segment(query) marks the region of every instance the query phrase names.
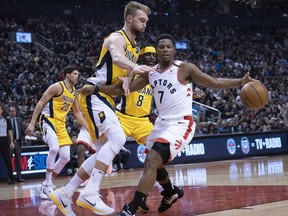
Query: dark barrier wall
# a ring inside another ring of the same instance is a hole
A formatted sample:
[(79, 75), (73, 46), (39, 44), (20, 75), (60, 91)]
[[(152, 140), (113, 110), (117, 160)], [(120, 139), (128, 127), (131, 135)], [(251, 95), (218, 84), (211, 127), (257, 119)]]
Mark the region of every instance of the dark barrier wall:
[[(272, 132), (266, 133), (242, 134), (216, 135), (211, 136), (195, 137), (192, 141), (170, 164), (179, 164), (210, 161), (237, 159), (247, 157), (280, 154), (284, 154), (288, 153), (287, 135), (288, 136), (287, 131), (276, 131)], [(22, 159), (22, 168), (24, 176), (25, 177), (36, 175), (37, 173), (44, 174), (46, 167), (46, 161), (48, 150), (46, 146), (41, 146), (43, 147), (23, 148)], [(138, 168), (143, 167), (143, 163), (146, 157), (144, 153), (145, 146), (139, 145), (134, 141), (129, 141), (124, 145), (132, 152), (129, 163), (130, 168)], [(6, 171), (4, 163), (2, 159), (0, 159), (0, 178), (4, 178), (6, 175)], [(14, 166), (14, 158), (13, 161), (13, 168)]]
[[(287, 135), (288, 135), (287, 131), (274, 131), (276, 132), (248, 134), (236, 134), (195, 137), (192, 141), (170, 164), (178, 164), (209, 161), (222, 160), (237, 159), (246, 157), (259, 156), (278, 154), (284, 154), (288, 153)], [(145, 148), (144, 146), (140, 146), (134, 142), (131, 141), (125, 145), (132, 153), (130, 157), (130, 167), (134, 168), (143, 167), (143, 162), (146, 156), (143, 152)]]

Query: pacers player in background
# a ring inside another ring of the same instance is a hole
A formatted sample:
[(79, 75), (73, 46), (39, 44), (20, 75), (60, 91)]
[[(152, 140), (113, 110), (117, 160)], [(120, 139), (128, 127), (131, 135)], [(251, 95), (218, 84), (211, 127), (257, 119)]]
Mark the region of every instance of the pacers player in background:
[[(41, 186), (40, 190), (41, 190), (40, 196), (44, 199), (49, 199), (49, 195), (53, 190), (52, 177), (56, 177), (61, 172), (63, 168), (70, 160), (70, 146), (72, 142), (66, 130), (66, 117), (72, 107), (72, 109), (75, 117), (84, 128), (88, 128), (88, 125), (81, 112), (77, 101), (75, 85), (79, 78), (79, 72), (77, 67), (73, 66), (67, 66), (64, 70), (65, 79), (63, 81), (55, 83), (47, 89), (37, 104), (33, 113), (32, 118), (26, 130), (26, 133), (31, 136), (33, 134), (36, 121), (40, 113), (41, 114), (39, 122), (43, 133), (43, 139), (49, 148), (48, 156), (46, 162), (46, 179)], [(55, 160), (58, 153), (59, 153), (59, 158), (55, 164)]]
[[(153, 125), (149, 119), (152, 101), (152, 90), (149, 84), (142, 89), (131, 93), (126, 96), (121, 96), (120, 102), (116, 108), (116, 113), (119, 119), (125, 133), (126, 137), (133, 137), (138, 144), (145, 144), (147, 137), (150, 133), (153, 127)], [(152, 46), (146, 46), (140, 51), (141, 64), (145, 64), (150, 66), (154, 66), (156, 61), (156, 49)], [(133, 80), (138, 76), (136, 75), (131, 79)]]
[[(116, 108), (116, 113), (119, 119), (126, 136), (126, 137), (130, 136), (139, 144), (146, 144), (147, 137), (150, 133), (153, 128), (153, 125), (149, 119), (152, 102), (152, 90), (149, 84), (142, 89), (131, 93), (126, 96), (121, 96), (120, 102)], [(140, 59), (141, 63), (150, 66), (154, 66), (156, 62), (156, 49), (150, 45), (146, 45), (140, 52)], [(139, 209), (145, 212), (150, 211), (146, 203), (146, 196), (139, 205)], [(133, 80), (138, 76), (136, 75), (131, 79)]]

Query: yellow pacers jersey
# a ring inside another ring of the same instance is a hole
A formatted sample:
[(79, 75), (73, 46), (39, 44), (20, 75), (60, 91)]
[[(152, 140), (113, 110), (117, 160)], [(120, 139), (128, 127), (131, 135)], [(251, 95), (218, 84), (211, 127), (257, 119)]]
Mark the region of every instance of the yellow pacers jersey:
[(66, 122), (66, 117), (72, 106), (76, 96), (76, 91), (74, 87), (73, 88), (72, 92), (69, 91), (64, 82), (65, 81), (61, 81), (60, 83), (62, 87), (63, 90), (61, 94), (50, 99), (50, 100), (44, 107), (42, 111), (42, 114), (46, 116), (44, 117), (49, 117), (59, 121)]
[(146, 85), (143, 89), (133, 92), (132, 92), (126, 96), (122, 96), (120, 102), (117, 106), (117, 110), (125, 114), (137, 117), (141, 117), (148, 116), (150, 113), (151, 106), (152, 100), (152, 90), (150, 86), (151, 85)]
[[(92, 77), (86, 80), (94, 85), (107, 85), (116, 84), (120, 82), (117, 78), (118, 77), (122, 77), (126, 76), (127, 72), (127, 70), (121, 68), (114, 64), (113, 63), (112, 58), (109, 51), (103, 45), (102, 47), (99, 59), (97, 64), (96, 69), (95, 77)], [(117, 32), (117, 33), (122, 34), (124, 37), (126, 41), (125, 56), (130, 60), (135, 63), (137, 62), (139, 56), (140, 50), (140, 49), (137, 44), (136, 41), (130, 41), (130, 40), (123, 29), (118, 31)], [(100, 93), (100, 95), (105, 97), (110, 103), (113, 107), (114, 105), (114, 99), (113, 95), (112, 97), (102, 93)]]

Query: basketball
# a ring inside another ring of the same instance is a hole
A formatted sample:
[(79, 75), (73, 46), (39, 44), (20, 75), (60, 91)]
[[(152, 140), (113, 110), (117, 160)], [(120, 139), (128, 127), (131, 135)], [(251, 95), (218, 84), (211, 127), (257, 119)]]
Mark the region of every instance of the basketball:
[(268, 91), (266, 87), (260, 82), (255, 81), (251, 81), (251, 82), (245, 84), (242, 88), (240, 92), (240, 99), (243, 105), (247, 108), (253, 110), (258, 110), (264, 107), (268, 102)]

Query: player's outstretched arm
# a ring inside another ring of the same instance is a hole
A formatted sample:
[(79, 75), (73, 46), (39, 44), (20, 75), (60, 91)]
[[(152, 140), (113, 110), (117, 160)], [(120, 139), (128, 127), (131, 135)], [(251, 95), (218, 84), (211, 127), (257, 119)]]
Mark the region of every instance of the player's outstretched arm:
[(251, 78), (249, 73), (246, 73), (243, 78), (232, 79), (228, 78), (215, 78), (207, 74), (202, 72), (196, 65), (188, 63), (183, 63), (185, 64), (181, 65), (182, 69), (181, 69), (184, 74), (184, 76), (189, 77), (197, 84), (201, 86), (206, 87), (218, 89), (225, 89), (236, 88), (241, 86), (251, 81), (255, 80)]
[[(111, 95), (122, 95), (126, 94), (121, 86), (121, 84), (106, 85), (100, 86), (96, 86), (88, 84), (87, 84), (77, 91), (79, 95), (80, 94), (90, 95), (92, 94), (99, 91), (106, 94)], [(131, 77), (127, 77), (127, 79), (131, 79)], [(123, 81), (120, 79), (119, 79), (119, 80)], [(125, 83), (126, 85), (126, 80)], [(128, 87), (129, 89), (129, 84)]]
[(62, 91), (62, 87), (60, 83), (56, 83), (52, 85), (51, 85), (44, 93), (42, 97), (38, 102), (35, 108), (30, 122), (25, 132), (30, 136), (32, 136), (34, 131), (34, 126), (35, 128), (36, 121), (43, 108), (48, 102), (51, 98), (55, 96), (60, 94)]

